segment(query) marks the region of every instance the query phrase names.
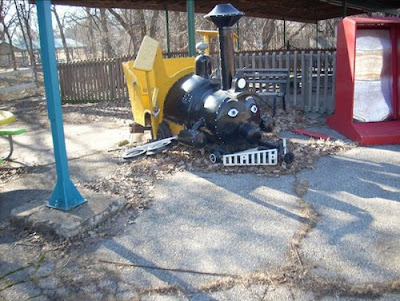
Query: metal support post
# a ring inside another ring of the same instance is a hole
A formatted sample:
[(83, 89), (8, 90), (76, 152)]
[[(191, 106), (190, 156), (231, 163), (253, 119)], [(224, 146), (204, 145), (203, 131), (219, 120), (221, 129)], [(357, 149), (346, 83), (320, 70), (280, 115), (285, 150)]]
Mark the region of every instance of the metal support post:
[(188, 52), (189, 56), (195, 56), (196, 52), (195, 51), (195, 0), (186, 0), (187, 6), (187, 13), (188, 39), (188, 43), (189, 47)]
[(343, 15), (343, 18), (347, 16), (347, 0), (342, 0)]
[(240, 19), (236, 24), (237, 37), (236, 42), (237, 50), (240, 51), (240, 28), (239, 23)]
[(44, 0), (40, 1), (36, 1), (39, 27), (40, 42), (42, 59), (48, 115), (50, 120), (55, 160), (57, 178), (57, 182), (47, 206), (62, 210), (69, 210), (85, 202), (86, 202), (70, 179), (66, 150), (62, 116), (62, 112), (55, 52), (54, 38), (53, 34), (50, 4), (50, 0)]
[(168, 6), (166, 2), (164, 5), (166, 21), (166, 31), (167, 49), (167, 53), (169, 59), (171, 57), (170, 50), (170, 38), (169, 21), (169, 15)]
[(283, 26), (283, 48), (286, 49), (286, 21), (284, 18), (283, 23), (284, 21)]

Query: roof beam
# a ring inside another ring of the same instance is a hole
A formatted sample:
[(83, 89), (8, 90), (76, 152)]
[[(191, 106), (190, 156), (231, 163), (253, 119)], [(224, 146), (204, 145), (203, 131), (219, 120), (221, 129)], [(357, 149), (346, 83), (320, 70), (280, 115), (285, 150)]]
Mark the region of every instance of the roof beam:
[[(342, 4), (343, 0), (271, 0), (257, 1), (256, 5), (254, 0), (210, 0), (204, 1), (195, 1), (195, 9), (196, 13), (208, 13), (217, 4), (229, 2), (239, 10), (245, 12), (246, 16), (253, 17), (277, 19), (310, 23), (315, 23), (315, 21), (339, 17), (343, 16)], [(164, 5), (167, 4), (170, 11), (177, 11), (186, 12), (186, 0), (51, 0), (53, 4), (93, 7), (135, 9), (164, 10)], [(361, 14), (366, 12), (379, 11), (397, 15), (400, 11), (396, 8), (398, 1), (394, 0), (346, 0), (347, 4), (347, 15)], [(34, 2), (38, 0), (28, 0)]]
[[(399, 8), (400, 6), (396, 6), (385, 2), (373, 0), (364, 1), (360, 0), (346, 0), (347, 7), (350, 8), (364, 11), (369, 12), (381, 12), (394, 15), (399, 15), (400, 11)], [(338, 6), (342, 6), (343, 1), (341, 0), (320, 0), (321, 2), (325, 2), (332, 5)]]

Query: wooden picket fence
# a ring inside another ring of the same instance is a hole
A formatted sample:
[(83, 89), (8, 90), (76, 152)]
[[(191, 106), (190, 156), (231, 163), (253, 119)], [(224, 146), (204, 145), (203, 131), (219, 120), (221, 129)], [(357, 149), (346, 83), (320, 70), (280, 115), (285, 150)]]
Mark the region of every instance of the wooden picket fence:
[[(64, 63), (58, 64), (59, 77), (61, 94), (61, 98), (63, 102), (74, 103), (90, 102), (109, 101), (128, 101), (129, 97), (125, 79), (123, 74), (122, 63), (127, 61), (134, 60), (136, 55), (100, 60), (88, 60), (69, 63)], [(172, 52), (169, 57), (182, 57), (187, 56), (187, 52)], [(165, 53), (163, 57), (168, 57)]]
[[(290, 81), (286, 93), (286, 101), (289, 105), (301, 108), (307, 112), (332, 113), (334, 106), (335, 71), (336, 55), (335, 51), (309, 51), (261, 52), (245, 52), (237, 53), (235, 57), (237, 68), (288, 68), (290, 72)], [(122, 68), (122, 62), (132, 60), (135, 56), (127, 56), (114, 59), (85, 61), (58, 65), (59, 72), (61, 95), (63, 101), (72, 103), (77, 102), (118, 101), (129, 101), (127, 88)], [(212, 61), (214, 68), (218, 68), (219, 60), (217, 56), (212, 56)], [(182, 57), (183, 53), (174, 53), (171, 57)]]
[(296, 107), (301, 108), (306, 112), (333, 113), (334, 107), (336, 51), (312, 51), (305, 51), (261, 53), (241, 53), (237, 55), (235, 64), (239, 68), (285, 68), (289, 69), (289, 84), (286, 88), (286, 102), (290, 105)]
[(123, 57), (104, 60), (93, 60), (62, 64), (58, 64), (61, 98), (63, 102), (75, 103), (80, 102), (92, 102), (105, 101), (128, 100), (128, 94), (122, 68), (122, 62), (128, 61), (133, 59), (133, 57)]

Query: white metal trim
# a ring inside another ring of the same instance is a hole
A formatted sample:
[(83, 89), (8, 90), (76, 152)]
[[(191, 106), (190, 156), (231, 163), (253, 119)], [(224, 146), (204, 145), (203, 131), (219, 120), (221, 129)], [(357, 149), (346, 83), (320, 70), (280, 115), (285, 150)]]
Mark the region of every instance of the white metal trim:
[(259, 150), (255, 149), (250, 149), (245, 151), (232, 154), (222, 155), (222, 161), (224, 166), (248, 166), (271, 165), (278, 165), (278, 149)]

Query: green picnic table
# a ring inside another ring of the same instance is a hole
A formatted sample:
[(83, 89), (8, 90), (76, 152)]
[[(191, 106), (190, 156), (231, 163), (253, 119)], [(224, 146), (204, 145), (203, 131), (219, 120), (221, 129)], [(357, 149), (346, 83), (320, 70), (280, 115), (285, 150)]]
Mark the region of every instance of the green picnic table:
[[(9, 160), (13, 152), (13, 138), (11, 138), (15, 135), (18, 135), (23, 133), (27, 131), (23, 128), (0, 128), (0, 136), (3, 136), (7, 138), (9, 142), (9, 149), (6, 155), (0, 157), (0, 163), (1, 163), (5, 160)], [(9, 124), (15, 121), (15, 119), (16, 119), (14, 114), (8, 111), (2, 110), (0, 110), (0, 126)]]

